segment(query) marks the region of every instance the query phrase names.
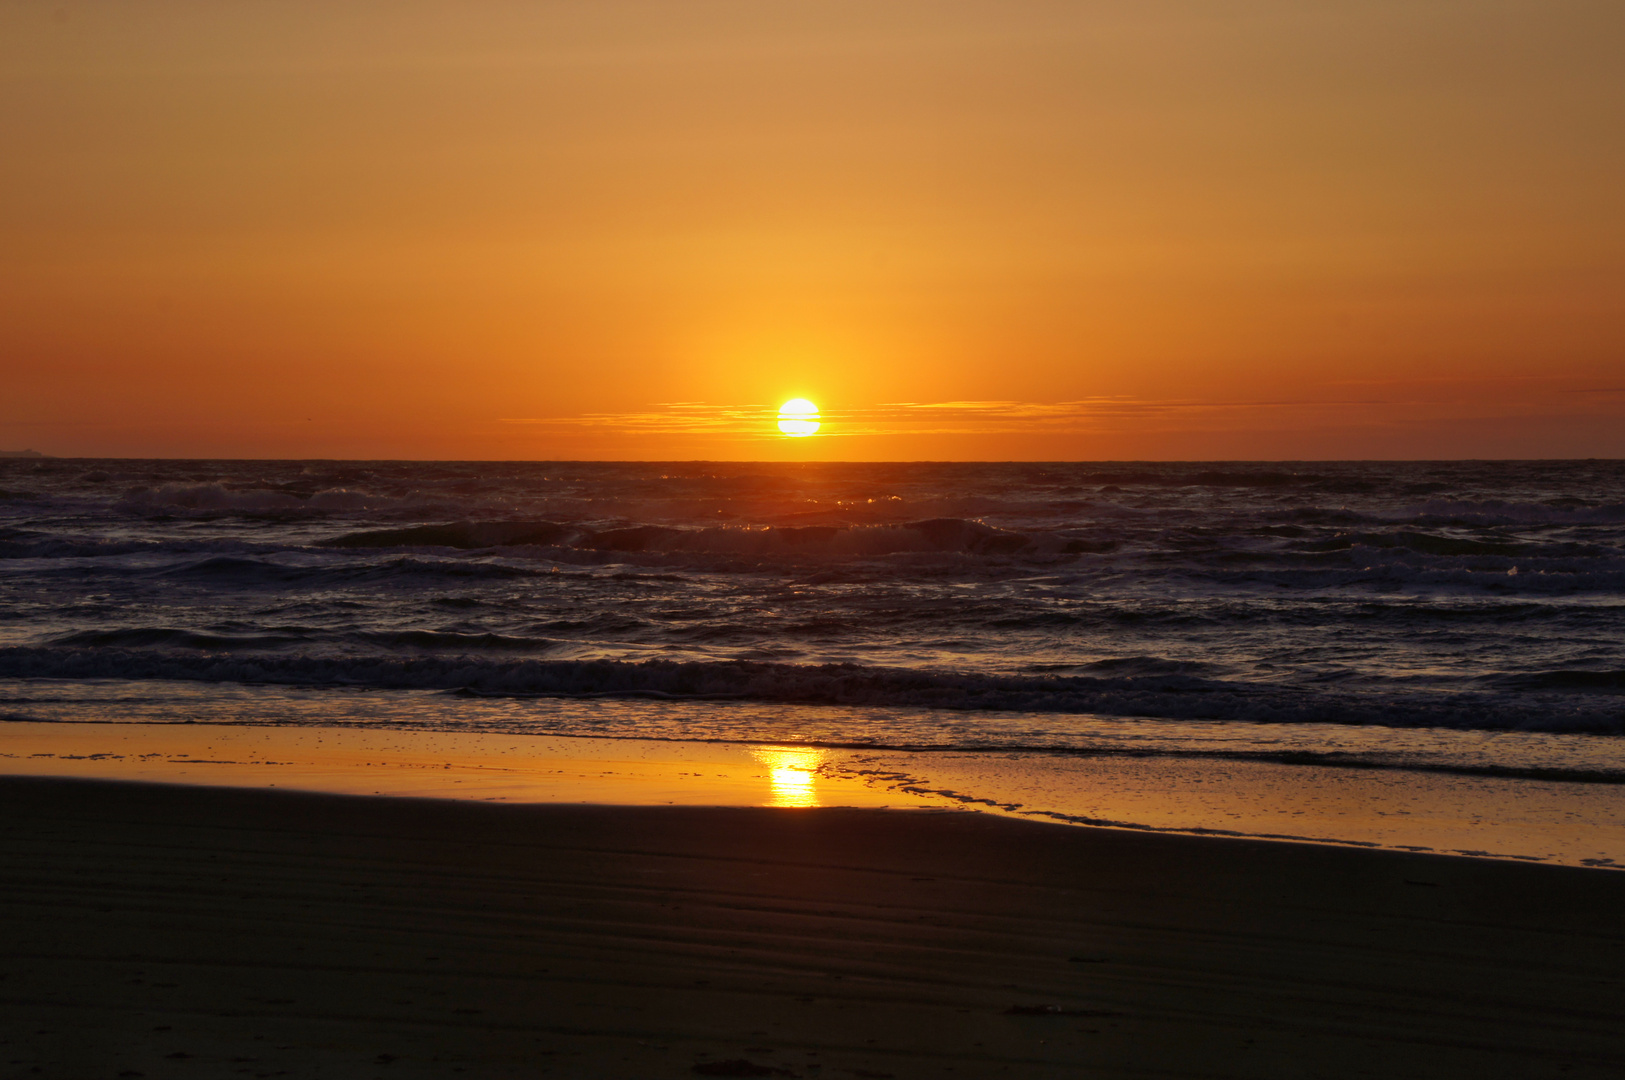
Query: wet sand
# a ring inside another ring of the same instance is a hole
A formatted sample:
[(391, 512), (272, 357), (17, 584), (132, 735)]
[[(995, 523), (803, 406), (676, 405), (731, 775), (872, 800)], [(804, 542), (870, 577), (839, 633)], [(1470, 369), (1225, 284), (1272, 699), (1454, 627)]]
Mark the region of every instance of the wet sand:
[(1625, 1072), (1625, 876), (1617, 872), (1330, 847), (1071, 828), (973, 814), (886, 810), (512, 805), (15, 777), (0, 779), (1, 1077), (585, 1077), (792, 1076), (1585, 1077)]
[(355, 727), (9, 721), (0, 734), (0, 774), (290, 789), (333, 793), (519, 802), (641, 805), (930, 808), (986, 811), (1031, 819), (1164, 831), (1345, 844), (1589, 866), (1625, 866), (1625, 784), (1551, 782), (1390, 769), (1337, 768), (1200, 758), (896, 752), (786, 745)]
[(819, 768), (829, 753), (808, 747), (378, 729), (296, 728), (191, 724), (57, 723), (10, 722), (0, 729), (0, 774), (290, 789), (331, 793), (497, 801), (631, 805), (778, 806), (918, 806), (923, 797), (889, 792), (854, 777), (832, 777)]

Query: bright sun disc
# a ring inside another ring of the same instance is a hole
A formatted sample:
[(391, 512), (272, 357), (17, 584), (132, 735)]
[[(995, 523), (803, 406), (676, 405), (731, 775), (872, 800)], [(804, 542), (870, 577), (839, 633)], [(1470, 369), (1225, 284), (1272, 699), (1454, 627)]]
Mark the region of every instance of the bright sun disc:
[(818, 407), (809, 400), (798, 398), (786, 402), (781, 406), (778, 416), (778, 427), (783, 434), (794, 437), (803, 437), (812, 435), (818, 431), (821, 425)]

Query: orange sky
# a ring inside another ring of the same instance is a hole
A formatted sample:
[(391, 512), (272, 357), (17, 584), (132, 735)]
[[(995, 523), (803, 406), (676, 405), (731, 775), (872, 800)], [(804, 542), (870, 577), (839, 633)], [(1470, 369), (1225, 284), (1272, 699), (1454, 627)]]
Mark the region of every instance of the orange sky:
[[(104, 2), (0, 5), (0, 447), (69, 455), (305, 457), (1007, 459), (1625, 456), (1625, 5), (1616, 0), (943, 0), (384, 2)], [(800, 395), (824, 407), (821, 435), (796, 441), (775, 435), (776, 404)]]

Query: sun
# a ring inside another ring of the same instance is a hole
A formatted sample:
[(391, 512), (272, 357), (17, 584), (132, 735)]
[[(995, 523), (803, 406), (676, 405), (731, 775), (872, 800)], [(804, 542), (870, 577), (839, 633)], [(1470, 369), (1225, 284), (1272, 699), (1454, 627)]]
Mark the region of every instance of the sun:
[(806, 437), (815, 434), (821, 427), (819, 409), (813, 402), (802, 398), (797, 398), (785, 402), (781, 407), (778, 414), (778, 428), (785, 435), (793, 437)]

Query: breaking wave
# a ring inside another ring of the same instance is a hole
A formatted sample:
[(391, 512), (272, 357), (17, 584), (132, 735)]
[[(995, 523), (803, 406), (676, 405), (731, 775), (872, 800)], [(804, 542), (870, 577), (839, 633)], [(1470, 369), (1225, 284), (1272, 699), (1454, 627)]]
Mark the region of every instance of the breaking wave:
[[(1625, 705), (1594, 693), (1549, 693), (1513, 699), (1496, 693), (1353, 693), (1214, 679), (1175, 671), (1107, 675), (991, 675), (841, 664), (803, 665), (745, 661), (717, 662), (509, 659), (467, 654), (448, 656), (331, 657), (159, 652), (130, 647), (138, 642), (111, 635), (98, 639), (82, 637), (71, 648), (17, 647), (0, 649), (0, 677), (67, 679), (162, 679), (325, 687), (437, 690), (489, 696), (642, 697), (701, 700), (733, 699), (802, 704), (1124, 716), (1164, 719), (1432, 727), (1479, 730), (1625, 734)], [(424, 638), (429, 647), (458, 647), (457, 641)], [(197, 641), (172, 638), (152, 644), (196, 646)], [(1613, 672), (1604, 673), (1615, 693), (1622, 677)], [(493, 643), (460, 642), (489, 651)]]

